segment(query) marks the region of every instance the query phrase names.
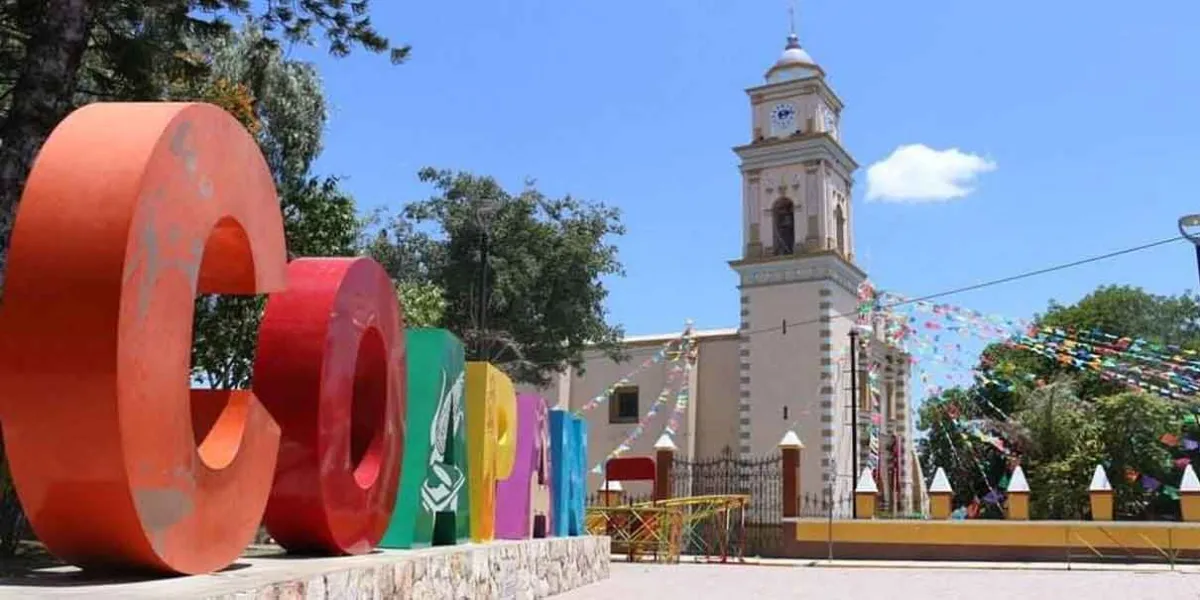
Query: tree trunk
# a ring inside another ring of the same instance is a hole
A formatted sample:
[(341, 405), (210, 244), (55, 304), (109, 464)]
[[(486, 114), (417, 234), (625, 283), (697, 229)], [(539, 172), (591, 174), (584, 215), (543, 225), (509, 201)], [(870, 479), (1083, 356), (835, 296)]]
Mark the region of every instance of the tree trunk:
[(0, 126), (0, 291), (2, 286), (12, 225), (23, 188), (36, 154), (52, 130), (72, 108), (78, 72), (93, 22), (94, 5), (91, 0), (21, 0), (18, 10), (21, 28), (29, 33), (22, 70), (12, 90), (11, 106), (6, 120)]

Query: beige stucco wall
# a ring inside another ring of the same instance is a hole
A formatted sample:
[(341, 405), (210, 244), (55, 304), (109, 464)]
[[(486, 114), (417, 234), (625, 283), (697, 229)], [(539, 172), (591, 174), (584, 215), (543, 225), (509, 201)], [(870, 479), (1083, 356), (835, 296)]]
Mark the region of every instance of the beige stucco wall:
[[(643, 433), (630, 443), (631, 448), (623, 456), (654, 456), (653, 447), (664, 431), (677, 406), (677, 392), (687, 371), (681, 372), (670, 385), (666, 397), (659, 401), (660, 395), (670, 380), (671, 362), (661, 361), (639, 370), (640, 366), (655, 355), (673, 336), (662, 336), (630, 342), (626, 345), (627, 360), (617, 363), (597, 352), (586, 353), (583, 372), (573, 371), (545, 389), (518, 386), (518, 392), (539, 393), (554, 407), (562, 397), (566, 401), (559, 406), (577, 412), (620, 379), (637, 370), (628, 382), (639, 389), (639, 415), (646, 415), (656, 403), (657, 414), (645, 422)], [(727, 445), (734, 446), (736, 441), (737, 355), (737, 336), (731, 331), (697, 332), (697, 361), (688, 378), (689, 389), (686, 408), (681, 412), (673, 439), (680, 456), (713, 456)], [(603, 403), (583, 413), (588, 425), (588, 468), (598, 464), (631, 434), (638, 423), (610, 423), (607, 397)], [(623, 485), (630, 494), (649, 494), (650, 484), (631, 483)], [(589, 473), (588, 490), (595, 491), (602, 483), (602, 477)]]
[(736, 453), (738, 428), (738, 339), (736, 334), (702, 339), (699, 347), (697, 383), (698, 390), (692, 410), (695, 421), (695, 443), (693, 456), (705, 458), (717, 456), (727, 449)]
[[(787, 430), (792, 428), (808, 446), (821, 439), (821, 412), (818, 398), (821, 386), (818, 350), (820, 323), (810, 319), (809, 323), (788, 325), (786, 334), (779, 330), (769, 331), (779, 327), (783, 320), (798, 321), (807, 315), (815, 317), (820, 299), (818, 282), (756, 286), (743, 292), (750, 296), (746, 321), (750, 335), (749, 369), (742, 375), (749, 378), (750, 400), (750, 454), (757, 457), (774, 452)], [(802, 478), (811, 481), (813, 476), (819, 477), (819, 464), (814, 468), (811, 460), (806, 460), (802, 466)], [(789, 414), (784, 417), (784, 406)]]

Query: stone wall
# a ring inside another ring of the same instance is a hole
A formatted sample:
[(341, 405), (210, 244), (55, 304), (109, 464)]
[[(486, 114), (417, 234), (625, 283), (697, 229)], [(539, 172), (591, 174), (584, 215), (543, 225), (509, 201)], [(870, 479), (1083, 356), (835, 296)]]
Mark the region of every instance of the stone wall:
[(234, 566), (218, 574), (191, 577), (134, 581), (86, 581), (83, 574), (70, 567), (39, 571), (23, 577), (0, 581), (0, 598), (25, 597), (30, 593), (43, 597), (69, 597), (172, 598), (236, 600), (309, 600), (408, 599), (434, 600), (533, 599), (555, 595), (608, 577), (610, 540), (606, 537), (578, 537), (515, 541), (504, 541), (407, 551), (381, 551), (365, 556), (333, 558), (297, 558), (268, 553), (240, 559)]

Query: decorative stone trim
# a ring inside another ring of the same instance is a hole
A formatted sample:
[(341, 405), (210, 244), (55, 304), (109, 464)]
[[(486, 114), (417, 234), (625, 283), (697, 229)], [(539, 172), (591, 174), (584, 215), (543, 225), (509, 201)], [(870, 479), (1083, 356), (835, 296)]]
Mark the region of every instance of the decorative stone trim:
[[(857, 287), (865, 278), (865, 274), (839, 256), (828, 254), (800, 255), (794, 258), (752, 263), (734, 263), (732, 266), (739, 275), (741, 288), (784, 283), (805, 282), (832, 282), (851, 294), (857, 294)], [(833, 295), (831, 290), (827, 296)]]

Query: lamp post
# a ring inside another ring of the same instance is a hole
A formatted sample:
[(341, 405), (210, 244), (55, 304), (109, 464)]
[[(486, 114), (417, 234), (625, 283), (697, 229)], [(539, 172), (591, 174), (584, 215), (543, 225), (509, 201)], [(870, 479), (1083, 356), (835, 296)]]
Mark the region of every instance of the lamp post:
[(1198, 275), (1200, 275), (1200, 214), (1193, 214), (1180, 217), (1178, 221), (1178, 225), (1181, 235), (1193, 243), (1196, 252)]

